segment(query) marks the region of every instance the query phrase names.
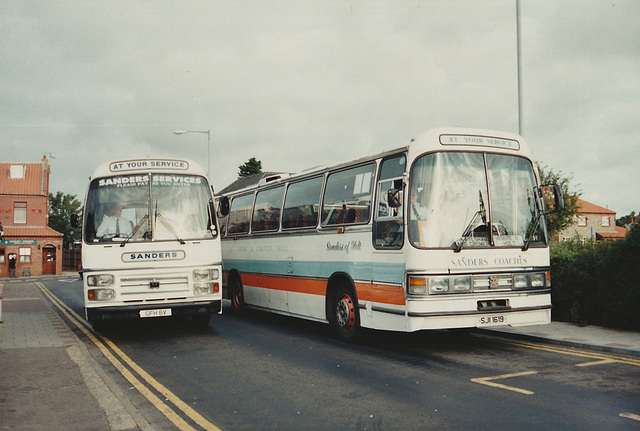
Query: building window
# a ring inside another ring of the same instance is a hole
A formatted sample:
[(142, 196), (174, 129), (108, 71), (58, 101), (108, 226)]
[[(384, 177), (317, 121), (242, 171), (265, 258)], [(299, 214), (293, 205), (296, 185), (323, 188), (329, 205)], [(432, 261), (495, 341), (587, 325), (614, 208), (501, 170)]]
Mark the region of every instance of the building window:
[(585, 216), (578, 216), (578, 226), (579, 226), (583, 227), (587, 225), (587, 217)]
[(23, 165), (11, 165), (10, 168), (9, 178), (12, 179), (24, 179), (25, 177), (25, 173), (26, 167)]
[(581, 237), (580, 239), (580, 243), (583, 245), (587, 244), (586, 243), (586, 237)]
[(27, 220), (27, 204), (24, 202), (15, 202), (14, 205), (14, 223), (17, 224), (26, 224)]
[(22, 262), (31, 262), (31, 249), (29, 248), (20, 248), (19, 251), (19, 256), (20, 254), (19, 261)]
[(609, 227), (610, 225), (610, 220), (609, 216), (603, 216), (602, 221), (602, 226), (605, 227)]

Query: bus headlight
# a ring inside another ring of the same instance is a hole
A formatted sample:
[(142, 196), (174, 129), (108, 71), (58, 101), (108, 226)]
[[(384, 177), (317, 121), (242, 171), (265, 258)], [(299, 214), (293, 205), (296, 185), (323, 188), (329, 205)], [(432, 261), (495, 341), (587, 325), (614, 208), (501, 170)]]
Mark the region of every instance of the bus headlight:
[(545, 272), (541, 272), (537, 273), (523, 273), (513, 274), (512, 285), (514, 290), (531, 289), (539, 289), (551, 286), (550, 285), (549, 278), (549, 273)]
[(195, 295), (205, 295), (210, 294), (219, 293), (219, 282), (208, 282), (206, 283), (194, 283), (193, 290)]
[(531, 274), (531, 287), (534, 288), (541, 288), (545, 287), (546, 281), (546, 274), (544, 273), (533, 273), (535, 274)]
[(97, 286), (102, 287), (113, 286), (115, 279), (113, 275), (109, 274), (101, 274), (97, 275), (91, 275), (87, 276), (87, 286)]
[(429, 277), (428, 281), (429, 289), (429, 294), (434, 294), (449, 293), (449, 277)]
[(114, 299), (115, 293), (114, 289), (89, 289), (87, 292), (87, 296), (90, 301), (109, 301)]
[(467, 292), (471, 291), (471, 278), (469, 277), (456, 277), (451, 279), (451, 284), (453, 288), (453, 292)]
[(217, 269), (199, 269), (193, 271), (193, 280), (195, 281), (199, 281), (214, 280), (219, 278), (219, 270)]
[(514, 274), (512, 283), (513, 289), (526, 289), (528, 286), (528, 278), (526, 274)]

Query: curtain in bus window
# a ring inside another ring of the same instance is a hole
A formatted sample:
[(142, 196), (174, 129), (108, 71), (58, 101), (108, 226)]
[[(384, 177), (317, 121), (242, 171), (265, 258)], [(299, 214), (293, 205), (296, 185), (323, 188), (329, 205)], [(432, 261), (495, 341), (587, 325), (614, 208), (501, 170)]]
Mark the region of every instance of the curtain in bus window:
[(315, 227), (317, 224), (320, 199), (321, 189), (323, 181), (323, 177), (319, 177), (291, 184), (290, 184), (286, 194), (282, 219), (282, 223), (283, 229), (288, 229), (310, 227)]
[(366, 223), (369, 219), (374, 178), (375, 164), (362, 166), (330, 174), (327, 180), (322, 216), (322, 225), (331, 225), (351, 223)]
[(228, 221), (227, 234), (247, 233), (249, 230), (251, 210), (253, 202), (253, 194), (236, 197), (232, 200)]
[[(487, 154), (487, 165), (491, 198), (492, 224), (493, 238), (496, 246), (522, 246), (530, 230), (536, 224), (536, 210), (534, 192), (534, 188), (536, 184), (532, 164), (527, 160), (519, 157), (491, 154)], [(542, 220), (533, 236), (532, 244), (539, 242), (545, 243), (544, 225)]]
[(271, 231), (279, 229), (280, 219), (280, 213), (284, 188), (284, 185), (276, 188), (258, 192), (256, 199), (252, 220), (252, 231)]
[(482, 217), (476, 215), (487, 202), (488, 197), (483, 156), (479, 153), (448, 152), (428, 154), (417, 159), (411, 171), (409, 197), (411, 206), (407, 209), (409, 225), (409, 239), (415, 246), (449, 248), (459, 241), (468, 225), (472, 232), (465, 243), (465, 247), (481, 247), (489, 245), (489, 239)]

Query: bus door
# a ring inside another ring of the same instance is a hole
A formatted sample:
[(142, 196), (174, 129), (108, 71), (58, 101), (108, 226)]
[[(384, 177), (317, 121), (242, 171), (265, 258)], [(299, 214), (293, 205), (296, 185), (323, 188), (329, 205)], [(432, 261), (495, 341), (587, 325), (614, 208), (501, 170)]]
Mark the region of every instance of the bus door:
[(372, 255), (372, 297), (361, 299), (377, 302), (387, 302), (390, 295), (395, 296), (399, 294), (398, 287), (390, 286), (391, 283), (401, 283), (404, 276), (404, 258), (402, 250), (405, 235), (404, 220), (405, 193), (404, 188), (404, 175), (406, 164), (406, 156), (402, 154), (383, 160), (378, 181), (374, 215), (373, 238), (374, 251)]

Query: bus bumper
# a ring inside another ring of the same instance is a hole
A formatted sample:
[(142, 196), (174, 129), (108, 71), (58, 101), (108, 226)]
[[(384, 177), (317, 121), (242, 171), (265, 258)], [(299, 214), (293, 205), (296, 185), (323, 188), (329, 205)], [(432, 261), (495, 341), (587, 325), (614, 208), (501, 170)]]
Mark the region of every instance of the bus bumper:
[[(125, 306), (97, 307), (85, 308), (85, 312), (86, 318), (90, 323), (120, 319), (138, 319), (144, 317), (145, 311), (163, 311), (163, 313), (157, 313), (156, 315), (172, 317), (192, 316), (218, 314), (222, 313), (222, 300), (207, 302), (195, 302), (175, 304), (159, 304), (140, 306)], [(155, 313), (146, 313), (152, 316)], [(167, 314), (166, 310), (170, 310)]]

